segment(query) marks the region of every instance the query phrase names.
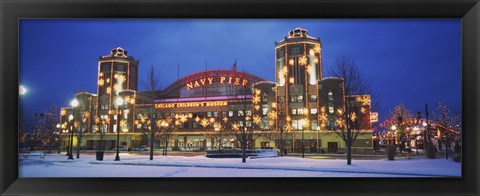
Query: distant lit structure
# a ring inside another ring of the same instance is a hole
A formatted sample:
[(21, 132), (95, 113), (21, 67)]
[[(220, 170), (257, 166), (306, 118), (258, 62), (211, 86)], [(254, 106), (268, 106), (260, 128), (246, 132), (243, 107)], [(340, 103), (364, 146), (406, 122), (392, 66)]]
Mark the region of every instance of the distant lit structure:
[[(110, 151), (117, 146), (117, 137), (119, 133), (120, 147), (133, 148), (149, 144), (149, 133), (153, 122), (157, 122), (158, 126), (165, 127), (166, 123), (176, 126), (177, 130), (169, 140), (169, 145), (173, 150), (202, 151), (220, 147), (239, 147), (239, 143), (235, 137), (220, 138), (212, 137), (212, 131), (220, 131), (221, 121), (234, 123), (236, 128), (243, 127), (251, 128), (254, 120), (260, 125), (256, 128), (275, 132), (281, 126), (287, 130), (281, 137), (258, 137), (248, 148), (278, 147), (281, 141), (289, 152), (298, 152), (302, 149), (300, 132), (304, 136), (305, 153), (318, 152), (336, 152), (345, 146), (343, 142), (329, 127), (334, 127), (335, 120), (330, 114), (343, 106), (343, 80), (339, 78), (322, 78), (322, 44), (319, 38), (310, 37), (305, 29), (295, 28), (284, 39), (275, 43), (275, 54), (276, 78), (275, 82), (267, 81), (257, 76), (236, 70), (236, 63), (231, 69), (219, 70), (208, 70), (183, 77), (162, 90), (155, 92), (153, 101), (148, 92), (138, 92), (138, 79), (139, 63), (122, 48), (113, 48), (109, 55), (100, 57), (98, 65), (98, 83), (97, 94), (81, 92), (74, 96), (80, 102), (73, 115), (76, 121), (81, 125), (79, 131), (83, 131), (86, 136), (81, 145), (86, 149), (96, 149), (100, 131), (104, 131), (105, 148)], [(353, 148), (372, 149), (372, 135), (371, 126), (361, 127), (366, 130), (356, 141)], [(72, 108), (61, 108), (61, 124), (68, 123), (68, 116), (73, 113)], [(370, 102), (362, 107), (362, 114), (370, 115)], [(347, 99), (353, 101), (365, 98), (369, 100), (369, 95), (353, 96)], [(120, 97), (124, 100), (120, 108), (115, 106), (115, 100)], [(247, 109), (241, 109), (243, 105), (248, 105)], [(155, 113), (149, 116), (153, 108)], [(78, 141), (74, 139), (74, 147)]]

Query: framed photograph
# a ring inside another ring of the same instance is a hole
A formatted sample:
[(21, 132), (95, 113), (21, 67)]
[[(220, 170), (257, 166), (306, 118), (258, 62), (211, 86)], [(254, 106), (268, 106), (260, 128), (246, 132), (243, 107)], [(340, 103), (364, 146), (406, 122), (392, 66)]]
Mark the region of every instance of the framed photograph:
[(301, 2), (252, 2), (206, 1), (202, 2), (122, 1), (2, 2), (2, 40), (1, 125), (1, 191), (6, 195), (47, 194), (126, 194), (297, 194), (399, 194), (478, 195), (478, 132), (478, 118), (479, 6), (478, 1), (434, 1), (415, 3), (407, 1), (343, 2), (313, 1)]

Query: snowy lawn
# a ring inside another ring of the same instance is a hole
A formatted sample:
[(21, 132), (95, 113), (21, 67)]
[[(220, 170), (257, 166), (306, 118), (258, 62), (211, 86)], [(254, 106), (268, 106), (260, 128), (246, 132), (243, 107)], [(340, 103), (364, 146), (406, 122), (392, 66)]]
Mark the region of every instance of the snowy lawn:
[(26, 177), (461, 177), (461, 164), (448, 159), (426, 159), (422, 158), (412, 159), (400, 159), (392, 161), (384, 160), (353, 160), (351, 165), (347, 165), (345, 160), (317, 159), (304, 159), (297, 157), (283, 157), (248, 159), (246, 163), (242, 163), (240, 158), (221, 159), (217, 158), (208, 158), (201, 156), (186, 157), (182, 156), (155, 156), (153, 161), (149, 161), (149, 156), (143, 155), (134, 155), (126, 153), (120, 153), (120, 161), (114, 161), (114, 155), (106, 154), (103, 161), (95, 161), (95, 155), (81, 154), (80, 159), (70, 160), (64, 155), (47, 155), (44, 161), (34, 158), (25, 159), (20, 156), (19, 165), (19, 177)]

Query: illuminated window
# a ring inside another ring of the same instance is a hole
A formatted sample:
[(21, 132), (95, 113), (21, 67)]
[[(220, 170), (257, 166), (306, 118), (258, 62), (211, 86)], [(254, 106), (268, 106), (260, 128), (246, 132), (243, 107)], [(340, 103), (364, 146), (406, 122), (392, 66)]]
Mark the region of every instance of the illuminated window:
[(317, 114), (318, 113), (318, 109), (316, 108), (311, 108), (310, 110), (310, 114)]
[(108, 104), (101, 104), (101, 109), (105, 109), (103, 110), (108, 109)]
[(298, 102), (303, 102), (303, 95), (299, 95), (297, 101)]
[(117, 115), (112, 116), (114, 117), (114, 120), (117, 120)]
[(292, 109), (291, 111), (292, 115), (296, 115), (297, 113), (297, 109)]
[(116, 132), (117, 130), (117, 125), (115, 123), (113, 126), (113, 132)]
[(233, 111), (228, 111), (228, 116), (231, 117), (235, 114), (234, 113)]
[(329, 106), (329, 113), (332, 114), (334, 113), (334, 107), (333, 106)]
[(106, 125), (100, 125), (100, 129), (103, 130), (104, 133), (107, 129), (109, 127)]
[(329, 101), (333, 101), (333, 94), (330, 90), (328, 93), (328, 99)]
[(264, 93), (262, 98), (262, 102), (264, 103), (268, 103), (267, 102), (268, 98), (267, 100), (267, 95), (268, 94)]
[(311, 123), (311, 130), (318, 130), (318, 121), (316, 120), (312, 120)]
[(290, 96), (290, 99), (292, 103), (294, 103), (298, 101), (298, 96), (294, 95)]
[(207, 117), (212, 117), (212, 113), (211, 112), (207, 112)]
[(213, 116), (215, 117), (218, 117), (218, 112), (213, 112)]
[(246, 121), (246, 126), (248, 127), (252, 127), (252, 121)]
[(311, 102), (316, 102), (317, 100), (317, 96), (315, 93), (314, 95), (310, 95), (309, 100)]
[(304, 109), (298, 109), (297, 111), (298, 115), (303, 115), (304, 113)]
[(292, 85), (294, 82), (295, 81), (293, 77), (291, 77), (290, 76), (289, 81)]
[(268, 108), (267, 107), (263, 107), (262, 110), (262, 115), (265, 115), (263, 116), (267, 115), (268, 111)]
[(252, 111), (251, 110), (247, 110), (246, 113), (247, 116), (251, 116), (252, 115)]
[(238, 111), (238, 116), (244, 116), (244, 112), (242, 111)]
[(291, 103), (299, 103), (303, 102), (303, 95), (292, 95), (290, 99), (291, 99)]
[(243, 121), (239, 121), (239, 123), (238, 121), (239, 127), (243, 127), (244, 123), (243, 125)]
[(298, 124), (298, 120), (292, 120), (292, 129), (295, 130), (300, 130)]

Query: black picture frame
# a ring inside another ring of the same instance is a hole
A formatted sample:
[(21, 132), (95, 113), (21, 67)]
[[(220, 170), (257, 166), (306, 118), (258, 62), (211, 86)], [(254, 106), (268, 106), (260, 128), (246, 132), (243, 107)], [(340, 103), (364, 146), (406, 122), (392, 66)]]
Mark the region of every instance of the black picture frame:
[[(82, 1), (74, 0), (0, 0), (1, 21), (0, 34), (1, 39), (0, 94), (0, 191), (1, 195), (96, 195), (101, 194), (124, 195), (168, 195), (172, 194), (187, 195), (222, 195), (226, 194), (277, 195), (350, 195), (354, 194), (375, 195), (418, 195), (422, 194), (441, 195), (480, 195), (479, 187), (479, 112), (480, 38), (480, 4), (478, 0), (425, 0), (421, 1), (409, 0), (322, 0), (281, 1), (277, 0), (238, 1), (230, 0), (185, 0), (173, 1), (169, 0), (157, 1), (146, 0), (136, 1), (86, 0)], [(462, 90), (463, 146), (462, 178), (292, 178), (237, 178), (233, 179), (215, 178), (84, 178), (18, 178), (18, 140), (17, 136), (18, 96), (18, 21), (22, 18), (462, 18)]]

